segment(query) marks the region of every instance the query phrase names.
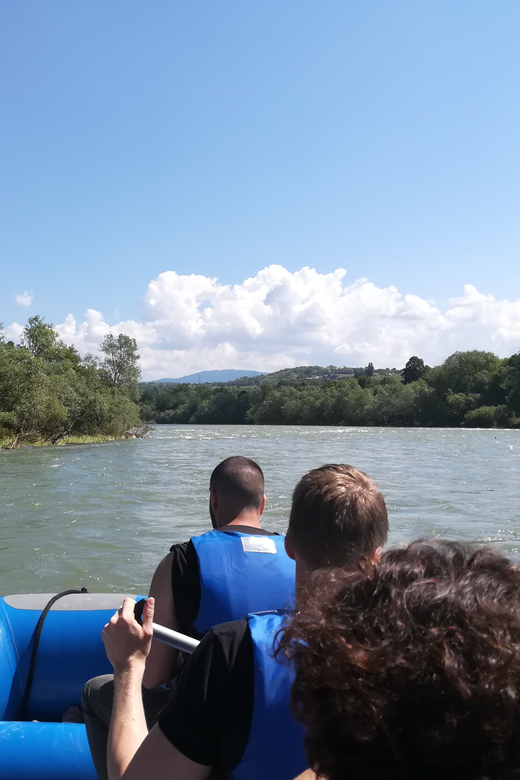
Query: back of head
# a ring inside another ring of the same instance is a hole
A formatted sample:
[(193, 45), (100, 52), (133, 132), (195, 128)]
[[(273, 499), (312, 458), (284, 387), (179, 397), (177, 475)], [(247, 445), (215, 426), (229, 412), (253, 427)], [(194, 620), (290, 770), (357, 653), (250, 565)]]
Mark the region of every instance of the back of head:
[(294, 490), (288, 532), (295, 552), (309, 568), (314, 569), (325, 566), (342, 566), (356, 561), (363, 555), (370, 556), (386, 542), (388, 531), (388, 517), (384, 499), (375, 482), (366, 474), (351, 466), (342, 464), (329, 464), (310, 471), (301, 478)]
[(260, 510), (264, 494), (264, 478), (262, 470), (253, 460), (240, 456), (232, 456), (221, 462), (213, 471), (210, 480), (210, 488), (217, 492), (220, 505), (231, 511), (239, 512), (245, 509)]
[(281, 640), (281, 646), (295, 662), (297, 671), (293, 694), (294, 713), (307, 729), (306, 747), (310, 765), (326, 780), (342, 780), (347, 777), (373, 780), (415, 778), (427, 780), (504, 780), (520, 775), (520, 570), (506, 559), (487, 549), (469, 550), (454, 542), (419, 542), (385, 553), (377, 564), (364, 564), (356, 571), (334, 569), (313, 574), (314, 588), (304, 611), (297, 614)]

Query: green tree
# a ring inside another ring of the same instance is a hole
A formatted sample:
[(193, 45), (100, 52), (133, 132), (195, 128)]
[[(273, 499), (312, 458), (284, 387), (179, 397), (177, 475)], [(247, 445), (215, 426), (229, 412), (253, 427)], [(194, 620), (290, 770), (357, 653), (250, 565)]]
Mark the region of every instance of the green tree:
[(429, 368), (422, 359), (416, 356), (411, 356), (407, 362), (402, 372), (403, 383), (408, 384), (417, 381), (422, 378)]
[(506, 401), (508, 406), (514, 411), (517, 416), (520, 416), (520, 351), (504, 361), (505, 367), (504, 388), (506, 395)]
[(478, 395), (474, 394), (454, 393), (448, 392), (445, 399), (446, 405), (451, 419), (447, 420), (453, 425), (460, 425), (465, 419), (467, 414), (475, 409), (478, 403)]
[(45, 323), (41, 316), (37, 316), (30, 317), (21, 337), (21, 345), (27, 348), (33, 357), (39, 357), (48, 359), (52, 357), (58, 340), (57, 335), (53, 328), (52, 324)]
[(74, 347), (67, 345), (58, 338), (58, 334), (54, 329), (53, 325), (49, 323), (45, 323), (44, 319), (37, 315), (29, 318), (27, 324), (22, 333), (21, 342), (21, 347), (26, 347), (34, 358), (40, 358), (44, 360), (48, 363), (60, 363), (66, 360), (75, 365), (80, 362), (80, 358), (79, 354)]
[(483, 406), (468, 412), (465, 416), (464, 423), (463, 423), (465, 427), (474, 427), (485, 428), (496, 427), (495, 416), (495, 407)]
[(116, 337), (109, 333), (105, 337), (100, 347), (105, 356), (101, 366), (106, 373), (110, 383), (114, 387), (127, 389), (131, 398), (137, 400), (139, 396), (138, 384), (141, 374), (136, 340), (124, 334), (120, 334)]
[(42, 439), (53, 443), (68, 434), (89, 434), (118, 435), (139, 422), (139, 409), (132, 399), (131, 388), (114, 386), (108, 379), (107, 371), (100, 369), (97, 361), (88, 355), (82, 360), (76, 350), (60, 341), (51, 324), (45, 323), (41, 317), (31, 317), (23, 332), (20, 346), (0, 339), (0, 424), (4, 438), (6, 433), (14, 437), (15, 444)]
[(358, 384), (362, 389), (373, 388), (375, 387), (377, 381), (375, 377), (366, 375), (367, 374), (361, 374), (357, 379)]
[(488, 391), (493, 379), (494, 373), (501, 364), (500, 359), (492, 353), (483, 351), (474, 350), (465, 352), (455, 352), (440, 366), (431, 369), (425, 377), (427, 383), (440, 393), (447, 393), (449, 389), (454, 393), (462, 393), (467, 394), (471, 393), (484, 394)]

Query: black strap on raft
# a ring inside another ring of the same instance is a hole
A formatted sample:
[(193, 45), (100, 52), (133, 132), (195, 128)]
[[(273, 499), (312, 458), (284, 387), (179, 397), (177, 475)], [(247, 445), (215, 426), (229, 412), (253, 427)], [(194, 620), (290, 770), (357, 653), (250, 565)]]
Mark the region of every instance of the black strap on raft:
[(64, 591), (53, 596), (46, 605), (39, 618), (34, 633), (34, 641), (30, 665), (27, 678), (23, 697), (19, 708), (18, 715), (18, 720), (25, 720), (27, 707), (32, 687), (36, 662), (40, 640), (44, 622), (48, 613), (55, 602), (66, 595), (84, 593), (88, 592), (85, 587), (80, 590), (73, 589)]

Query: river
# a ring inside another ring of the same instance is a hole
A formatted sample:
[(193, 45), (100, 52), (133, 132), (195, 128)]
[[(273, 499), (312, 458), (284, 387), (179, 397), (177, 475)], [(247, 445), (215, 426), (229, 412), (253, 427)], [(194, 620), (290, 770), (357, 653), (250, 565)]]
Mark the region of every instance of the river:
[(514, 556), (520, 554), (520, 519), (518, 494), (520, 482), (520, 430), (487, 430), (272, 426), (183, 426), (156, 426), (151, 438), (90, 445), (0, 451), (0, 594), (20, 592), (51, 592), (84, 586), (93, 591), (113, 590), (146, 594), (154, 568), (172, 544), (208, 529), (208, 482), (212, 468), (225, 457), (238, 454), (254, 458), (265, 472), (268, 501), (264, 517), (266, 528), (283, 531), (286, 527), (292, 489), (303, 472), (328, 462), (347, 462), (367, 472), (378, 482), (386, 498), (390, 517), (391, 543), (426, 536), (487, 542)]

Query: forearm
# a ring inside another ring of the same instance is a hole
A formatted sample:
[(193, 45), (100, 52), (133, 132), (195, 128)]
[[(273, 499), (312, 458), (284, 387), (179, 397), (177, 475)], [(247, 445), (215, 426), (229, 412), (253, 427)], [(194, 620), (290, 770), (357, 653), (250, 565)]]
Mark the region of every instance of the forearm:
[[(143, 679), (143, 684), (145, 688), (153, 688), (164, 684), (171, 680), (174, 675), (175, 665), (179, 652), (159, 642), (155, 642), (147, 659)], [(160, 624), (165, 626), (165, 623)]]
[(118, 780), (124, 777), (125, 772), (133, 757), (148, 734), (142, 700), (141, 687), (144, 668), (144, 664), (133, 664), (122, 670), (115, 670), (114, 677), (114, 701), (108, 743), (107, 763), (109, 780)]

